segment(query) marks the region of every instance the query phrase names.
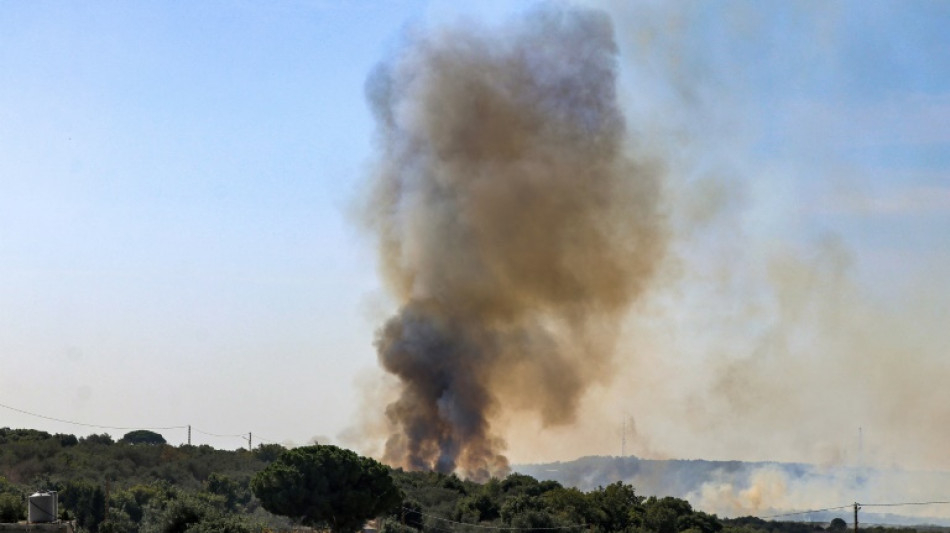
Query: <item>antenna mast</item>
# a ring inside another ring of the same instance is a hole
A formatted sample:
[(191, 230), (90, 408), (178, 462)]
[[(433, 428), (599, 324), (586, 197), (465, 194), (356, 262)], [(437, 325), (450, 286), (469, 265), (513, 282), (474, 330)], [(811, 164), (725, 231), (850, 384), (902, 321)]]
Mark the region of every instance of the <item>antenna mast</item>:
[(624, 418), (622, 424), (621, 447), (621, 458), (625, 456), (626, 434), (626, 418)]

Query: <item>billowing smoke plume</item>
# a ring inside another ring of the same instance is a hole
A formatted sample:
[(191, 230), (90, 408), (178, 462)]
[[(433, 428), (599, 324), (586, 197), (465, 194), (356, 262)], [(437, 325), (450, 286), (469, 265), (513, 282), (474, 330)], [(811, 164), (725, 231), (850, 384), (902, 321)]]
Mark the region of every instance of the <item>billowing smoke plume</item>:
[(616, 93), (617, 50), (610, 18), (601, 12), (545, 6), (500, 29), (460, 27), (415, 36), (392, 60), (380, 66), (368, 81), (367, 92), (378, 123), (380, 158), (367, 211), (368, 223), (377, 236), (385, 281), (400, 303), (400, 311), (381, 328), (376, 342), (381, 365), (400, 380), (400, 395), (385, 411), (392, 430), (386, 444), (385, 461), (408, 468), (458, 472), (477, 479), (507, 471), (504, 441), (491, 424), (503, 408), (535, 412), (545, 426), (570, 423), (585, 389), (609, 374), (613, 346), (624, 311), (645, 291), (665, 251), (665, 222), (660, 209), (661, 173), (653, 163), (632, 155)]

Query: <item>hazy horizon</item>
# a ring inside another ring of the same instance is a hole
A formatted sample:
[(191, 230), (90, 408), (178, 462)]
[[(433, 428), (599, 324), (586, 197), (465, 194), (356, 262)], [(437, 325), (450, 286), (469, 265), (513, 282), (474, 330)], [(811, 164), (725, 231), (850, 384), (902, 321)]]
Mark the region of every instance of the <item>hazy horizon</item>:
[[(394, 61), (411, 39), (460, 27), (496, 28), (530, 10), (521, 2), (491, 1), (470, 8), (443, 1), (344, 2), (300, 0), (265, 5), (237, 2), (113, 4), (7, 3), (0, 14), (0, 297), (0, 404), (62, 420), (122, 428), (158, 428), (171, 444), (185, 443), (189, 423), (194, 443), (237, 449), (251, 431), (256, 442), (341, 444), (381, 458), (384, 445), (383, 412), (396, 393), (394, 382), (380, 371), (373, 341), (402, 303), (384, 282), (373, 238), (358, 221), (381, 155), (366, 84), (378, 64)], [(486, 418), (510, 463), (535, 463), (620, 453), (622, 427), (628, 454), (646, 458), (693, 458), (948, 471), (950, 340), (950, 155), (950, 5), (939, 2), (815, 3), (577, 1), (609, 15), (617, 52), (616, 100), (626, 125), (623, 150), (663, 175), (656, 208), (665, 217), (667, 246), (653, 273), (617, 317), (615, 350), (577, 354), (576, 371), (590, 376), (566, 416), (540, 416), (530, 396), (520, 396)], [(76, 434), (124, 432), (55, 422), (0, 407), (0, 425)]]

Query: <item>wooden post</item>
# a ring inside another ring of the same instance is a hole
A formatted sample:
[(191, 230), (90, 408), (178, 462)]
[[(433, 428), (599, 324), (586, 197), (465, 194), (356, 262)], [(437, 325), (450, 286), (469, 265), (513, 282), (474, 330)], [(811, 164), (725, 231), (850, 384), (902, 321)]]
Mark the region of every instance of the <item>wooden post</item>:
[(855, 502), (854, 505), (854, 533), (859, 533), (859, 527), (858, 512), (860, 508), (861, 508), (857, 502)]

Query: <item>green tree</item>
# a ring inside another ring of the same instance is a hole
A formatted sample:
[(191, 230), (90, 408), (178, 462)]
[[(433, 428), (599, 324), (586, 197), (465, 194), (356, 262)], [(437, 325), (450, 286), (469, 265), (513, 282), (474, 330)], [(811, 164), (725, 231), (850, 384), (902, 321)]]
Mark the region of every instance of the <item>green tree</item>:
[(62, 447), (69, 447), (77, 445), (79, 441), (74, 435), (70, 434), (57, 434), (53, 436), (58, 439)]
[(716, 515), (710, 515), (704, 512), (698, 511), (693, 511), (692, 513), (681, 516), (677, 519), (677, 529), (680, 531), (698, 531), (702, 533), (718, 533), (723, 529), (723, 525), (719, 521)]
[(111, 436), (106, 433), (101, 434), (91, 434), (86, 437), (78, 439), (80, 443), (84, 443), (106, 445), (112, 445), (114, 442)]
[(0, 522), (14, 523), (25, 518), (25, 506), (22, 497), (8, 492), (0, 494)]
[(245, 485), (243, 488), (239, 483), (224, 475), (216, 473), (211, 473), (206, 481), (205, 486), (207, 491), (223, 498), (226, 511), (234, 512), (237, 508), (238, 504), (247, 504), (250, 499), (250, 495)]
[[(618, 480), (614, 483), (591, 492), (589, 498), (596, 515), (595, 521), (603, 531), (622, 531), (631, 526), (639, 525), (642, 513), (641, 508), (643, 498), (636, 495), (634, 488)], [(662, 531), (658, 533), (676, 533), (674, 532)]]
[(82, 480), (68, 482), (59, 495), (59, 499), (64, 510), (68, 510), (71, 515), (75, 517), (77, 523), (80, 527), (93, 533), (97, 532), (106, 515), (105, 500), (105, 494), (101, 486)]
[(644, 525), (650, 530), (659, 533), (676, 533), (697, 526), (702, 528), (715, 527), (705, 523), (701, 518), (692, 523), (691, 518), (694, 513), (689, 503), (685, 500), (669, 496), (661, 498), (651, 497), (644, 504), (645, 510)]
[(136, 444), (151, 444), (153, 445), (166, 444), (166, 441), (161, 434), (147, 430), (135, 430), (127, 433), (120, 439), (119, 443)]
[(400, 504), (402, 496), (394, 484), (387, 467), (370, 458), (362, 457), (352, 451), (329, 445), (314, 445), (286, 451), (251, 480), (251, 488), (265, 509), (273, 513), (290, 517), (305, 525), (316, 527), (326, 526), (336, 533), (351, 533), (360, 529), (366, 520), (391, 510)]
[(845, 520), (839, 517), (835, 517), (831, 522), (828, 529), (830, 531), (843, 531), (847, 529), (847, 524)]
[(260, 444), (253, 452), (256, 458), (265, 462), (271, 462), (277, 459), (281, 453), (282, 453), (287, 449), (279, 444)]
[(567, 488), (559, 487), (547, 492), (541, 496), (547, 508), (549, 509), (567, 523), (572, 524), (595, 523), (599, 517), (604, 516), (593, 505), (592, 498), (575, 488)]
[(499, 508), (497, 503), (487, 492), (480, 492), (480, 493), (464, 497), (458, 500), (456, 504), (455, 517), (457, 521), (466, 522), (471, 522), (490, 521), (499, 517)]
[(210, 503), (199, 495), (175, 493), (171, 499), (164, 501), (153, 501), (147, 509), (143, 518), (140, 530), (143, 533), (184, 533), (192, 527), (206, 520), (216, 518), (217, 514)]

